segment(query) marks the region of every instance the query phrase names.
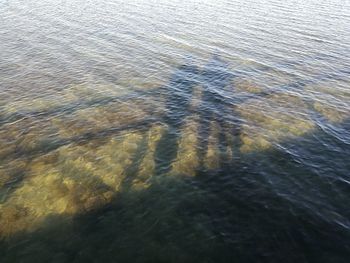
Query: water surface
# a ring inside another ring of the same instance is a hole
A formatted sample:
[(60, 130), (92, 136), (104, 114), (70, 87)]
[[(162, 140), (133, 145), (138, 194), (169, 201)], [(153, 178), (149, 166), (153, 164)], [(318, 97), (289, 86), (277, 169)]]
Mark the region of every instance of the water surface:
[(74, 0), (66, 1), (0, 0), (0, 262), (318, 262), (348, 262), (350, 257), (350, 163), (350, 52), (350, 2), (337, 0), (317, 1), (238, 0), (200, 1), (122, 1), (116, 0), (90, 1)]

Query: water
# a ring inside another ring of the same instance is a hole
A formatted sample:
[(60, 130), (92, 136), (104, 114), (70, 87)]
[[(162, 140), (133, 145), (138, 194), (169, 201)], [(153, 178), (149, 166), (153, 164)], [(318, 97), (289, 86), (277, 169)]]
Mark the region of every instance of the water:
[(238, 0), (200, 1), (133, 1), (106, 0), (102, 1), (0, 0), (0, 262), (318, 262), (348, 262), (350, 257), (350, 163), (350, 51), (350, 2), (337, 0), (317, 1)]

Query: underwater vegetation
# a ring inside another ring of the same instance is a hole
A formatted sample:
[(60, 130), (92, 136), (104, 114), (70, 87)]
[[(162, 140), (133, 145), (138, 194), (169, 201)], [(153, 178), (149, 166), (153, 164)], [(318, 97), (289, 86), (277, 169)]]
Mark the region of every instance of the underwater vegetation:
[[(303, 87), (303, 97), (293, 92), (293, 88), (273, 91), (231, 70), (227, 61), (215, 55), (203, 67), (190, 62), (179, 66), (162, 86), (130, 91), (106, 87), (86, 87), (79, 85), (69, 89), (60, 102), (35, 100), (30, 109), (27, 102), (2, 106), (0, 128), (0, 262), (231, 262), (234, 257), (239, 262), (343, 262), (350, 256), (349, 209), (345, 206), (350, 201), (348, 179), (349, 164), (346, 159), (350, 152), (349, 147), (343, 146), (319, 125), (320, 118), (339, 128), (349, 128), (349, 91), (336, 92), (329, 86), (333, 84), (311, 83)], [(304, 157), (319, 154), (302, 154), (308, 151), (322, 152), (326, 158), (313, 160)], [(327, 148), (326, 144), (334, 145), (335, 152)], [(312, 161), (319, 166), (301, 165)], [(334, 161), (339, 165), (328, 171)]]

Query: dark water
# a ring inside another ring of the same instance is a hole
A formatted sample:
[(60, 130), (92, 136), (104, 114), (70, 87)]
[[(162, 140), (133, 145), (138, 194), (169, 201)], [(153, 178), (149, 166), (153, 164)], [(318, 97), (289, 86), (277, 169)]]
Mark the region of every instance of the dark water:
[(0, 262), (300, 262), (350, 262), (350, 52), (350, 2), (337, 0), (321, 1), (279, 1), (275, 0), (229, 1), (126, 1), (112, 0), (106, 1), (0, 0)]

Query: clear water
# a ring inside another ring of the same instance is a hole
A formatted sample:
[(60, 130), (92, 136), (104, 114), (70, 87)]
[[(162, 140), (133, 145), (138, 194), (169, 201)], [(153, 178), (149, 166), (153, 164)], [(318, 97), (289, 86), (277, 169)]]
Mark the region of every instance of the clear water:
[(349, 262), (350, 256), (350, 51), (350, 2), (338, 0), (318, 1), (236, 0), (188, 1), (54, 0), (0, 0), (0, 262), (318, 262)]

